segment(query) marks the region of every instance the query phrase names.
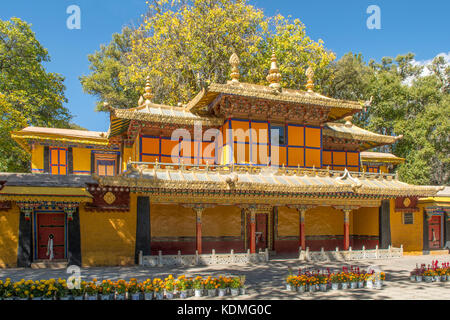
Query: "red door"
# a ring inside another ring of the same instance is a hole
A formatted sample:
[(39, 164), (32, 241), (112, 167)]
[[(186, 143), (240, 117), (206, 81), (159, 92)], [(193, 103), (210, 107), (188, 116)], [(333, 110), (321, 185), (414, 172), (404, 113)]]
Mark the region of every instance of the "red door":
[(429, 230), (429, 234), (428, 232), (429, 238), (429, 248), (432, 249), (437, 249), (441, 247), (441, 217), (439, 216), (432, 216), (431, 220), (428, 222)]
[(49, 256), (47, 256), (47, 249), (49, 237), (50, 234), (53, 234), (53, 249), (54, 259), (65, 259), (65, 213), (37, 213), (37, 220), (38, 226), (37, 230), (38, 246), (38, 259), (49, 259)]
[[(256, 226), (256, 232), (255, 230), (256, 236), (256, 251), (258, 252), (260, 248), (264, 250), (267, 246), (267, 214), (258, 213), (255, 218)], [(248, 248), (250, 248), (250, 212), (247, 217)]]

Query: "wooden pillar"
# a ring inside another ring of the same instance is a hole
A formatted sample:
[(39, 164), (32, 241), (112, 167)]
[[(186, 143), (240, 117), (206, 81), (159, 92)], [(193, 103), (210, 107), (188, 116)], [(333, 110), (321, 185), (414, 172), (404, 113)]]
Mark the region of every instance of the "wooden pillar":
[(32, 257), (33, 253), (32, 246), (32, 227), (31, 216), (33, 212), (32, 208), (18, 206), (20, 207), (19, 228), (18, 240), (17, 259), (17, 266), (26, 268), (30, 267), (33, 259)]
[(198, 253), (198, 254), (202, 254), (202, 213), (204, 209), (203, 207), (195, 207), (194, 209), (196, 213), (196, 249)]
[(350, 245), (349, 226), (349, 218), (351, 210), (352, 209), (344, 209), (344, 246), (343, 250), (348, 250)]
[(256, 208), (251, 208), (249, 209), (250, 211), (250, 253), (256, 253)]
[(302, 209), (298, 209), (299, 215), (299, 247), (301, 247), (303, 251), (304, 250), (306, 249), (306, 245), (305, 226), (305, 220), (306, 208), (300, 208)]

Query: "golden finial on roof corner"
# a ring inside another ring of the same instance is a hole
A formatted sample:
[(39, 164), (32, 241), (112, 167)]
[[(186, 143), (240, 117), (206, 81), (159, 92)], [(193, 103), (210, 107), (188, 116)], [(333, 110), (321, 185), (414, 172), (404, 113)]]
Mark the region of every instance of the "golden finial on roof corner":
[(145, 100), (151, 100), (153, 97), (152, 93), (151, 93), (150, 78), (151, 80), (150, 76), (148, 76), (146, 77), (145, 92), (143, 96)]
[(277, 60), (274, 48), (272, 51), (271, 64), (271, 65), (268, 76), (266, 78), (269, 83), (270, 83), (269, 87), (276, 89), (280, 89), (281, 87), (281, 83), (280, 85), (281, 79), (281, 75), (277, 64)]
[(235, 53), (233, 53), (230, 58), (229, 62), (231, 66), (232, 67), (230, 76), (232, 80), (231, 79), (231, 83), (238, 83), (240, 75), (238, 67), (240, 62), (238, 55)]
[(309, 66), (306, 71), (305, 73), (307, 77), (307, 82), (306, 87), (308, 92), (313, 92), (314, 86), (314, 71), (312, 67), (310, 66)]

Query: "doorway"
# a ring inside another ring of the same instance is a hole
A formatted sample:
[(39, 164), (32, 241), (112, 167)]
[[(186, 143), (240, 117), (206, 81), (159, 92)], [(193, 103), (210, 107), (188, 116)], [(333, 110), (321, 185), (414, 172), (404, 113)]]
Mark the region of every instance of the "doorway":
[(36, 237), (37, 243), (36, 258), (39, 260), (45, 260), (49, 259), (47, 252), (49, 240), (49, 236), (53, 234), (53, 250), (54, 260), (66, 259), (66, 229), (65, 212), (52, 212), (50, 213), (36, 212)]

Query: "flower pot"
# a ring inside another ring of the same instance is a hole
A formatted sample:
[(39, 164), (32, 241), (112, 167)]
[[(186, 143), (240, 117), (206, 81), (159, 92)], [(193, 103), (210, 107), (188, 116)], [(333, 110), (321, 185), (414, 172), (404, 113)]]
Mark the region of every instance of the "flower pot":
[(179, 292), (180, 294), (180, 299), (186, 299), (188, 297), (188, 293), (187, 290), (183, 290)]
[(447, 275), (447, 281), (450, 281), (450, 275)]
[(377, 280), (376, 282), (375, 280), (375, 288), (377, 289), (381, 289), (382, 288), (382, 284), (381, 281)]
[(208, 297), (212, 297), (216, 296), (216, 289), (208, 289)]
[(104, 301), (108, 300), (111, 300), (111, 295), (109, 294), (102, 294), (101, 296), (101, 300), (106, 300)]
[(164, 293), (162, 292), (156, 292), (155, 295), (156, 295), (156, 299), (159, 300), (163, 300), (164, 296)]
[(289, 291), (293, 291), (294, 286), (290, 284), (286, 284), (286, 290)]
[(440, 280), (440, 276), (436, 275), (436, 277), (435, 275), (433, 281), (440, 282), (441, 278)]
[(422, 282), (423, 278), (421, 275), (416, 275), (416, 281), (418, 282)]
[(326, 292), (327, 290), (327, 284), (320, 284), (320, 291), (322, 292)]
[(411, 275), (410, 278), (410, 280), (414, 282), (415, 280), (416, 282), (416, 276), (415, 275)]
[(131, 300), (140, 300), (141, 296), (141, 294), (139, 293), (131, 293)]
[(153, 292), (148, 292), (144, 293), (144, 300), (152, 300), (153, 298)]
[(125, 300), (125, 294), (123, 293), (121, 294), (116, 294), (116, 296), (115, 300)]
[(304, 293), (306, 290), (306, 286), (304, 285), (299, 286), (297, 287), (297, 291), (300, 293)]
[(197, 297), (202, 297), (203, 290), (201, 289), (194, 289), (194, 296)]
[(332, 285), (331, 289), (334, 290), (338, 290), (339, 288), (339, 283), (332, 283)]
[(86, 296), (86, 300), (97, 300), (97, 294), (93, 294), (95, 295), (88, 295)]
[(443, 282), (447, 281), (447, 276), (445, 275), (441, 275), (441, 281)]
[(364, 288), (364, 281), (359, 281), (358, 284), (358, 288)]
[(348, 289), (348, 283), (346, 282), (344, 282), (340, 285), (342, 285), (342, 288), (343, 290)]
[(166, 291), (166, 298), (169, 299), (173, 299), (174, 296), (174, 292), (172, 291)]
[(355, 282), (351, 282), (350, 285), (351, 289), (355, 289), (358, 288), (358, 283), (354, 281)]
[(373, 287), (373, 281), (371, 280), (367, 281), (366, 282), (366, 288), (372, 289)]
[(309, 288), (309, 292), (315, 292), (316, 290), (316, 286), (314, 285), (310, 285)]
[[(240, 288), (240, 295), (245, 295), (246, 293), (246, 288)], [(297, 291), (295, 289), (294, 287), (294, 291)]]
[(221, 297), (226, 296), (227, 290), (228, 289), (223, 288), (219, 288), (218, 292), (218, 296)]
[(28, 298), (20, 298), (17, 300), (24, 301), (28, 300)]
[(66, 301), (71, 300), (71, 296), (69, 295), (65, 295), (67, 296), (61, 296), (59, 299), (63, 301)]
[(232, 288), (230, 289), (231, 293), (231, 296), (238, 296), (239, 294), (239, 288)]
[(433, 277), (431, 276), (424, 276), (424, 278), (425, 282), (429, 283), (433, 281)]
[(195, 292), (195, 290), (193, 289), (188, 289), (188, 295), (190, 296), (194, 296)]
[[(35, 300), (38, 301), (36, 300), (41, 301), (42, 299), (42, 297), (33, 297), (32, 300)], [(5, 299), (6, 301), (6, 298)]]
[(51, 297), (43, 297), (42, 301), (43, 300), (49, 301), (54, 299)]

